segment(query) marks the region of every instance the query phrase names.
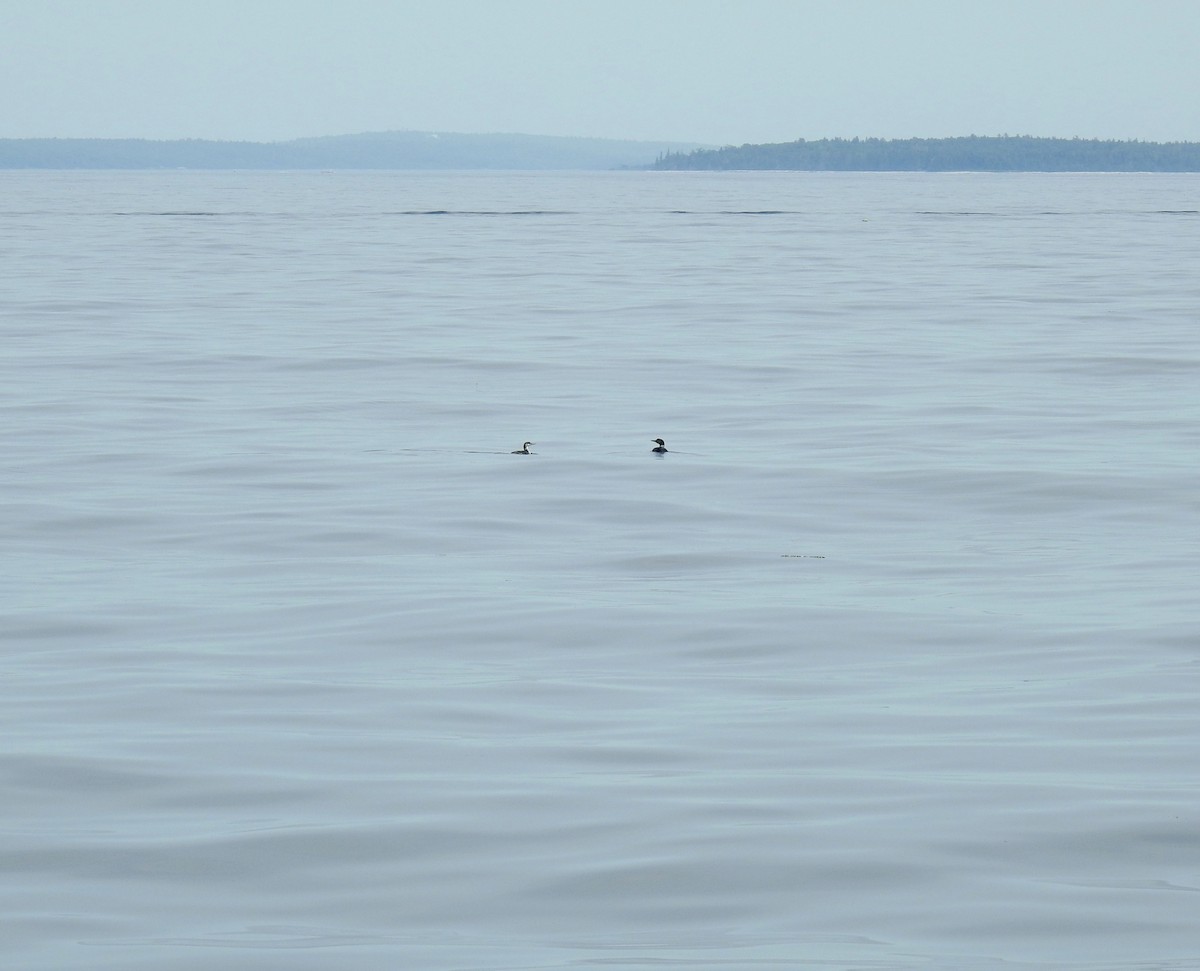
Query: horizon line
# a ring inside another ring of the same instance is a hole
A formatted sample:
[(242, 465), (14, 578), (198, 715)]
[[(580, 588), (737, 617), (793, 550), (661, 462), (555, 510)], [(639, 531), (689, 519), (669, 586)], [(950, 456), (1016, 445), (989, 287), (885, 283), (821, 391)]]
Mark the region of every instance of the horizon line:
[(644, 138), (586, 135), (563, 135), (513, 131), (462, 131), (419, 129), (373, 129), (351, 132), (297, 136), (274, 139), (197, 136), (162, 137), (114, 135), (0, 135), (0, 141), (115, 141), (156, 142), (203, 142), (266, 145), (281, 145), (302, 141), (388, 135), (413, 135), (482, 138), (491, 137), (528, 138), (660, 145), (668, 144), (726, 148), (756, 145), (776, 145), (826, 141), (942, 141), (966, 138), (1009, 139), (1034, 139), (1075, 141), (1120, 142), (1167, 145), (1200, 144), (1200, 139), (1148, 139), (1134, 136), (1056, 135), (1012, 134), (1007, 132), (981, 135), (975, 132), (953, 135), (908, 135), (904, 136), (842, 135), (801, 136), (781, 141), (712, 142), (674, 138)]

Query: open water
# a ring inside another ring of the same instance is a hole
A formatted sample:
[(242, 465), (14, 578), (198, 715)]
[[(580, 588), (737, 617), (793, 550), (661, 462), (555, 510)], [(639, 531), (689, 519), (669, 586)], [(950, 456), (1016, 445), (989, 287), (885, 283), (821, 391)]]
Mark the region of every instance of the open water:
[(5, 172), (0, 177), (0, 581), (0, 903), (6, 967), (28, 971), (492, 969), (1198, 969), (1200, 957), (1200, 175), (590, 173), (555, 174)]

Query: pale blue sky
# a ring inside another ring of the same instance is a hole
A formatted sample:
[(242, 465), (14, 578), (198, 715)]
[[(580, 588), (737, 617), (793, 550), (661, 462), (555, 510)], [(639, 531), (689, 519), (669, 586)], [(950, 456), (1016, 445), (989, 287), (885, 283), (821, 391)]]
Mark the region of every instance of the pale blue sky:
[(299, 136), (401, 129), (574, 135), (734, 144), (831, 136), (930, 137), (970, 134), (1017, 134), (1200, 141), (1200, 0), (550, 0), (0, 0), (0, 137), (64, 136), (280, 140)]

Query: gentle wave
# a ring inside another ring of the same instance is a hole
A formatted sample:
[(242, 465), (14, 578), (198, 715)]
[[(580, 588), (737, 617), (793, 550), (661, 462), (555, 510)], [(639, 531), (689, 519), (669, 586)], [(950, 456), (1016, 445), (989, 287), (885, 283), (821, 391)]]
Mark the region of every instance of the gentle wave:
[(12, 263), (0, 309), (6, 569), (0, 706), (7, 842), (0, 852), (8, 960), (26, 970), (247, 968), (782, 967), (1106, 969), (1191, 967), (1197, 953), (1194, 825), (1195, 525), (1197, 234), (1182, 232), (1195, 178), (794, 173), (354, 174), (13, 173), (22, 208), (0, 222)]

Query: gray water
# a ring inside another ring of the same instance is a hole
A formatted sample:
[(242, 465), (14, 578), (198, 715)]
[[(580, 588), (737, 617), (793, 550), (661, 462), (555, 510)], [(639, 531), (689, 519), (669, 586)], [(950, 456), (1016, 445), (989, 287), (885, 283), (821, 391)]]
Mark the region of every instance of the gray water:
[(1200, 968), (1200, 570), (1200, 177), (1192, 175), (13, 173), (0, 174), (3, 642), (0, 658), (0, 899), (6, 967), (37, 971), (683, 968)]

